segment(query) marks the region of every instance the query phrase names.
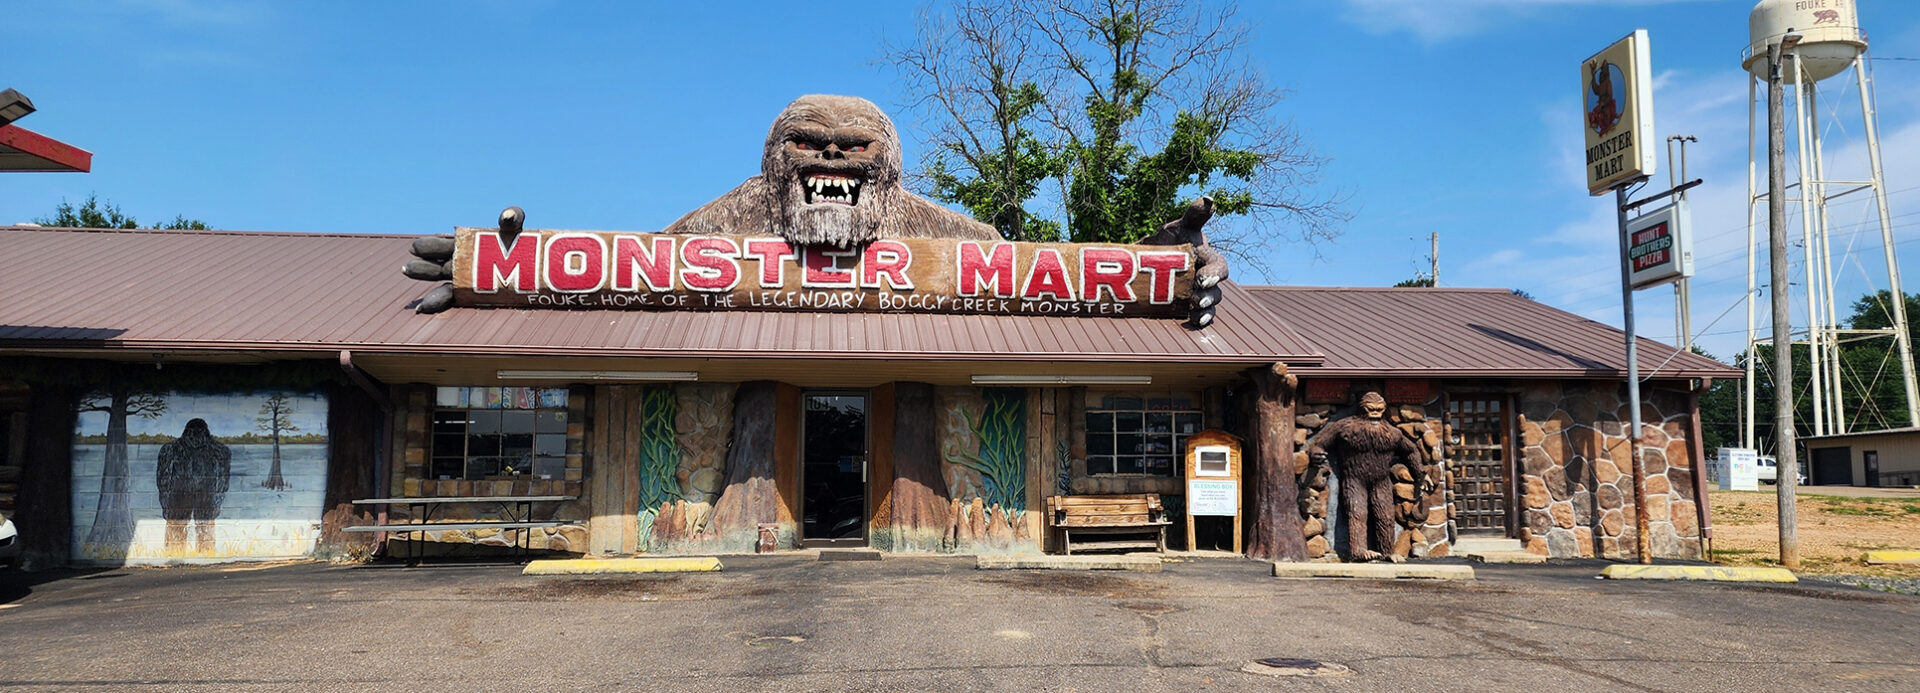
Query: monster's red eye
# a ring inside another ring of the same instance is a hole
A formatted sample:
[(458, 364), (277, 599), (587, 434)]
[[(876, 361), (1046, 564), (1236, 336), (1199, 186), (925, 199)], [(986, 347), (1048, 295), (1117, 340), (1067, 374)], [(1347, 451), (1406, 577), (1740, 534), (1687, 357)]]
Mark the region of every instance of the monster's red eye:
[(846, 148), (846, 151), (851, 152), (863, 152), (867, 148), (865, 144), (855, 144)]
[(807, 151), (813, 151), (819, 149), (813, 143), (803, 140), (794, 140), (793, 143), (796, 149)]

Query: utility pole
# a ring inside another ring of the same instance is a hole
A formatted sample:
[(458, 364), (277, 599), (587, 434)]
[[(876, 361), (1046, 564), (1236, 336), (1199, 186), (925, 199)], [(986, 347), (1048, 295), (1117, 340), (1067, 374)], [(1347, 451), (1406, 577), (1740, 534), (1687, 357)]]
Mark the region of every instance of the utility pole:
[(1792, 571), (1799, 568), (1796, 516), (1797, 454), (1793, 416), (1793, 384), (1789, 309), (1785, 195), (1785, 138), (1783, 92), (1781, 65), (1783, 51), (1798, 43), (1800, 35), (1790, 33), (1779, 42), (1768, 45), (1768, 83), (1769, 247), (1775, 394), (1773, 398), (1774, 407), (1777, 472), (1776, 476), (1780, 565)]
[[(1676, 344), (1684, 351), (1691, 351), (1690, 302), (1689, 278), (1683, 276), (1674, 283), (1676, 302), (1677, 337)], [(1686, 152), (1688, 143), (1698, 143), (1698, 138), (1692, 135), (1672, 135), (1667, 138), (1670, 187), (1677, 187), (1681, 181), (1691, 180), (1686, 176)], [(1678, 167), (1676, 167), (1673, 152), (1673, 144), (1679, 143)], [(1675, 196), (1681, 200), (1685, 200), (1685, 192)]]
[(1430, 272), (1431, 284), (1434, 288), (1439, 286), (1438, 236), (1437, 231), (1430, 234)]

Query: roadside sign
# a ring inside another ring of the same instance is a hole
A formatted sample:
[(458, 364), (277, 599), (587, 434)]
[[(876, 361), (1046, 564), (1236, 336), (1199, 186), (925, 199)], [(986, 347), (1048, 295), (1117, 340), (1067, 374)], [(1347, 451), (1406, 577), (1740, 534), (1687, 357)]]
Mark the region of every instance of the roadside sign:
[(1620, 183), (1653, 175), (1656, 163), (1651, 92), (1652, 84), (1648, 35), (1644, 29), (1635, 31), (1582, 63), (1583, 124), (1586, 177), (1590, 195), (1601, 195)]
[(1636, 290), (1667, 284), (1692, 276), (1694, 271), (1691, 244), (1690, 213), (1683, 197), (1673, 203), (1629, 220), (1625, 231), (1629, 236), (1627, 259), (1631, 268), (1631, 285)]
[(1718, 490), (1758, 490), (1757, 461), (1757, 450), (1742, 448), (1720, 448), (1712, 466)]

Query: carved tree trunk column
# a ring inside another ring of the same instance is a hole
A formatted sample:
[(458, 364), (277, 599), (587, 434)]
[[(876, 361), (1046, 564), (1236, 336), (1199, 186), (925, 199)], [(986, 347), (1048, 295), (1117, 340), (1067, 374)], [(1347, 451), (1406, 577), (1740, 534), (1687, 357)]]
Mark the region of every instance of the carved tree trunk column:
[(1277, 363), (1267, 366), (1248, 371), (1257, 393), (1251, 439), (1256, 453), (1247, 483), (1251, 486), (1254, 506), (1251, 510), (1253, 529), (1247, 555), (1256, 559), (1282, 561), (1305, 561), (1306, 553), (1302, 519), (1299, 512), (1294, 457), (1295, 378), (1287, 373), (1286, 365)]
[(746, 552), (754, 549), (759, 524), (773, 523), (785, 525), (780, 530), (783, 546), (796, 529), (782, 520), (780, 496), (776, 487), (775, 452), (776, 383), (768, 380), (742, 383), (735, 397), (735, 411), (725, 465), (726, 479), (724, 489), (714, 506), (709, 524), (697, 538), (714, 550)]
[(936, 436), (937, 422), (934, 387), (927, 383), (899, 382), (894, 385), (894, 433), (892, 441), (893, 471), (891, 504), (894, 551), (940, 551), (944, 549), (945, 532), (951, 523), (948, 490), (942, 473)]

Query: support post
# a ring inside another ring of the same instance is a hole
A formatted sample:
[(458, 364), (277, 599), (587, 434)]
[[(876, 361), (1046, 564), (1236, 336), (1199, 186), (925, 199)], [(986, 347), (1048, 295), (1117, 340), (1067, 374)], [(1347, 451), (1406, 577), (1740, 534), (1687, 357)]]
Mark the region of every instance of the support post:
[(1785, 135), (1783, 89), (1780, 70), (1783, 43), (1775, 42), (1768, 46), (1768, 80), (1769, 244), (1774, 372), (1774, 404), (1780, 565), (1790, 570), (1799, 568), (1796, 519), (1797, 455), (1793, 417), (1793, 387), (1786, 246), (1785, 171)]
[(1636, 527), (1636, 551), (1640, 564), (1650, 564), (1649, 518), (1646, 503), (1644, 466), (1640, 452), (1641, 430), (1641, 401), (1637, 363), (1637, 337), (1635, 329), (1632, 269), (1629, 254), (1631, 243), (1627, 230), (1628, 188), (1632, 185), (1631, 181), (1615, 187), (1622, 285), (1628, 396), (1630, 427), (1627, 432), (1632, 470)]
[(1439, 279), (1438, 240), (1438, 235), (1436, 231), (1430, 234), (1430, 272), (1431, 286), (1436, 288), (1440, 286)]
[(1307, 559), (1303, 523), (1298, 502), (1298, 489), (1294, 458), (1295, 378), (1288, 374), (1285, 364), (1277, 363), (1252, 369), (1248, 372), (1258, 397), (1255, 406), (1253, 439), (1258, 457), (1250, 483), (1253, 494), (1253, 537), (1247, 551), (1250, 558), (1277, 561), (1303, 561)]
[(1754, 114), (1758, 79), (1749, 76), (1749, 159), (1747, 205), (1747, 232), (1746, 245), (1748, 252), (1746, 298), (1746, 320), (1744, 372), (1742, 384), (1741, 415), (1742, 427), (1741, 448), (1757, 449), (1756, 425), (1758, 417), (1756, 410), (1756, 365), (1757, 326), (1755, 304), (1758, 295), (1756, 251), (1757, 239), (1754, 206), (1757, 199), (1757, 176), (1754, 163), (1755, 138), (1757, 129)]
[(1885, 260), (1888, 272), (1894, 327), (1894, 336), (1903, 375), (1903, 390), (1907, 406), (1908, 426), (1920, 428), (1920, 392), (1917, 392), (1914, 361), (1899, 267), (1893, 250), (1895, 246), (1884, 178), (1871, 85), (1867, 72), (1870, 68), (1869, 61), (1862, 57), (1855, 57), (1854, 66), (1859, 86), (1867, 145), (1871, 169), (1871, 180), (1878, 210)]

